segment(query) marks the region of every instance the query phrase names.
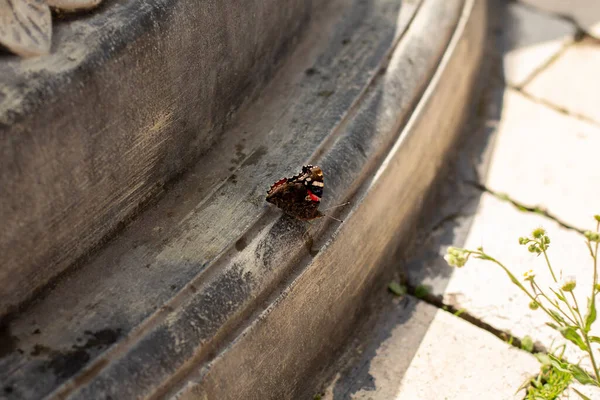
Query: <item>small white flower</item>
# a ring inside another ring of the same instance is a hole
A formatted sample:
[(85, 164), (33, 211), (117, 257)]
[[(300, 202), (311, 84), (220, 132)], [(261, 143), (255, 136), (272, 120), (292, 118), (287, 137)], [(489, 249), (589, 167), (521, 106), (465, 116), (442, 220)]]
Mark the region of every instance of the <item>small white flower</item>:
[(527, 281), (533, 281), (535, 277), (535, 274), (533, 270), (529, 270), (524, 273), (524, 279)]
[(563, 278), (561, 282), (561, 288), (563, 291), (570, 292), (574, 290), (576, 286), (576, 277), (572, 275)]

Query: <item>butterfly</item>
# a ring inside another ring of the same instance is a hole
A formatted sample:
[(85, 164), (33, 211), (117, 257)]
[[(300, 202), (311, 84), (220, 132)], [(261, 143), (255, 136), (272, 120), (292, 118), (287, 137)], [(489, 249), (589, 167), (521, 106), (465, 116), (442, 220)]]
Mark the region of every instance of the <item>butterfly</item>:
[(298, 174), (290, 178), (283, 178), (274, 183), (267, 193), (266, 201), (275, 205), (289, 215), (301, 220), (308, 221), (326, 216), (341, 222), (342, 221), (328, 215), (324, 214), (318, 210), (323, 193), (324, 185), (324, 177), (322, 169), (319, 166), (307, 165), (302, 167), (302, 171)]

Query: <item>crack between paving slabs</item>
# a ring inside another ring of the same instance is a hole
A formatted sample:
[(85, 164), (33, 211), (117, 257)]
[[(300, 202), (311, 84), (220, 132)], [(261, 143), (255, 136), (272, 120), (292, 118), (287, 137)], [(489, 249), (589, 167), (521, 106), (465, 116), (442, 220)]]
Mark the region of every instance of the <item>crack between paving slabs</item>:
[(593, 125), (596, 127), (600, 127), (600, 123), (589, 117), (581, 114), (575, 113), (555, 104), (543, 99), (535, 97), (526, 91), (517, 87), (509, 86), (509, 87), (525, 97), (530, 100), (536, 103), (549, 108), (553, 110), (569, 117), (575, 118)]
[(584, 236), (585, 230), (576, 227), (565, 222), (549, 212), (548, 210), (540, 206), (530, 206), (513, 199), (507, 194), (497, 192), (478, 182), (472, 181), (467, 181), (466, 183), (483, 192), (489, 193), (498, 199), (504, 201), (511, 203), (516, 208), (520, 211), (534, 213), (545, 217), (555, 222), (565, 229), (572, 230)]
[[(492, 334), (513, 347), (523, 350), (522, 346), (523, 338), (515, 336), (504, 330), (498, 329), (474, 316), (464, 309), (458, 309), (450, 304), (445, 304), (442, 297), (420, 292), (417, 286), (410, 285), (408, 281), (403, 279), (402, 284), (407, 288), (407, 293), (437, 308), (450, 313), (459, 318), (471, 324)], [(463, 182), (483, 192), (489, 193), (500, 200), (508, 202), (521, 211), (534, 213), (545, 217), (555, 222), (565, 229), (572, 230), (583, 235), (584, 231), (561, 220), (542, 207), (526, 205), (511, 198), (509, 195), (497, 192), (476, 181), (464, 180)], [(462, 204), (457, 212), (454, 212), (442, 218), (432, 226), (426, 240), (427, 240), (437, 231), (442, 228), (446, 223), (454, 221), (458, 218), (468, 217), (471, 215), (461, 211), (466, 204)], [(531, 354), (542, 353), (548, 355), (549, 351), (539, 340), (534, 340)], [(542, 376), (542, 370), (538, 375), (531, 377), (532, 380)], [(478, 176), (476, 168), (475, 170), (476, 176)]]

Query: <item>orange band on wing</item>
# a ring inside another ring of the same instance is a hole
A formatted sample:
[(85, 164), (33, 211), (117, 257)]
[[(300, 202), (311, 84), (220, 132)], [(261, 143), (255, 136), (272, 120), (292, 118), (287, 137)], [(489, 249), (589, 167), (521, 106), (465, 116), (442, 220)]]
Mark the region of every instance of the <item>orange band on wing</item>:
[(316, 202), (320, 202), (320, 198), (312, 193), (310, 190), (307, 190), (308, 194), (312, 201)]

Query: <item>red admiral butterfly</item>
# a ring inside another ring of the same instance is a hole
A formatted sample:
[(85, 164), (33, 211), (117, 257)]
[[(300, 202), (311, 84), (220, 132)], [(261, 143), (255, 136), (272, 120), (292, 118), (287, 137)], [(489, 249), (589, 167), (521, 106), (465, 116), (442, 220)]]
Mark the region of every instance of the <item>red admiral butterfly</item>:
[(319, 166), (308, 165), (303, 167), (301, 173), (290, 178), (283, 178), (273, 184), (267, 194), (266, 201), (273, 204), (288, 214), (300, 220), (311, 220), (325, 216), (341, 221), (337, 219), (321, 213), (318, 209), (323, 191), (324, 186), (323, 177), (323, 172)]

